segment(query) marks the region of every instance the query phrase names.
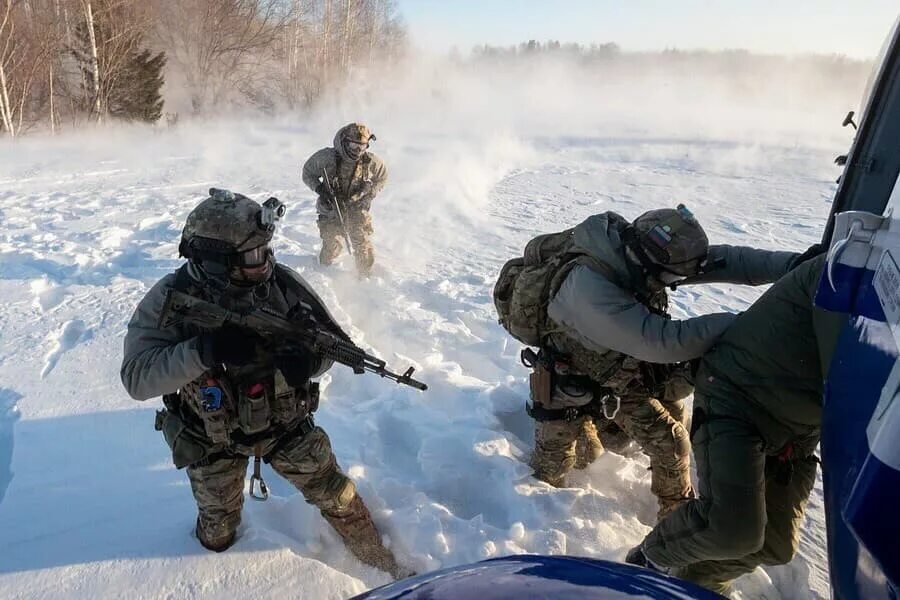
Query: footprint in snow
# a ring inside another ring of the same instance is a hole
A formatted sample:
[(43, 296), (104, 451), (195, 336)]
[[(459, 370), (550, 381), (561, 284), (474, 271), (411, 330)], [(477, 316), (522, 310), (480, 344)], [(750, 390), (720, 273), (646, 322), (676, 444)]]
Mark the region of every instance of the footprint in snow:
[(91, 332), (86, 327), (84, 322), (80, 320), (72, 320), (65, 323), (59, 332), (48, 337), (53, 341), (53, 347), (46, 357), (44, 366), (39, 377), (43, 380), (54, 369), (63, 353), (71, 349), (80, 342), (89, 338)]
[(31, 290), (35, 297), (35, 303), (44, 313), (58, 305), (70, 294), (69, 289), (65, 286), (50, 283), (47, 278), (41, 278), (32, 281), (30, 285)]

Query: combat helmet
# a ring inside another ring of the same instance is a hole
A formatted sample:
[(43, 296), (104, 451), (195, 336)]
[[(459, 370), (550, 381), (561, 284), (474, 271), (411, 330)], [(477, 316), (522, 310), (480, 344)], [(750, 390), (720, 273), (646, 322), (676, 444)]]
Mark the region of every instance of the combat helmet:
[(665, 284), (671, 284), (685, 278), (700, 274), (706, 263), (709, 247), (708, 237), (694, 216), (683, 204), (679, 204), (676, 209), (658, 209), (649, 211), (639, 216), (631, 225), (630, 230), (626, 236), (626, 243), (649, 275)]
[(336, 134), (334, 140), (334, 146), (343, 156), (352, 161), (358, 161), (365, 153), (370, 142), (377, 140), (376, 136), (372, 133), (366, 125), (359, 123), (350, 123), (341, 128)]
[(276, 221), (285, 214), (285, 207), (277, 198), (271, 197), (262, 205), (243, 195), (222, 189), (210, 188), (209, 197), (199, 204), (187, 217), (179, 246), (179, 254), (187, 258), (209, 275), (220, 277), (228, 274), (238, 268), (258, 268), (273, 260), (269, 244), (274, 234)]

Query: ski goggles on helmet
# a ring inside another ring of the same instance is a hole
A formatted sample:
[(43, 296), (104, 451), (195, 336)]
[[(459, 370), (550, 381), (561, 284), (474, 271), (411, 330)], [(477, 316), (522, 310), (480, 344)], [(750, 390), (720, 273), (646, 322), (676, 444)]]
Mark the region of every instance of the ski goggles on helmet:
[(273, 254), (267, 243), (245, 251), (235, 251), (234, 247), (227, 243), (216, 239), (200, 237), (194, 237), (188, 243), (182, 254), (191, 259), (204, 263), (211, 262), (228, 268), (235, 267), (245, 267), (250, 268), (262, 266), (267, 263), (269, 257)]
[(360, 157), (367, 149), (369, 145), (368, 142), (362, 142), (348, 139), (344, 139), (343, 142), (344, 151), (349, 157), (354, 158)]

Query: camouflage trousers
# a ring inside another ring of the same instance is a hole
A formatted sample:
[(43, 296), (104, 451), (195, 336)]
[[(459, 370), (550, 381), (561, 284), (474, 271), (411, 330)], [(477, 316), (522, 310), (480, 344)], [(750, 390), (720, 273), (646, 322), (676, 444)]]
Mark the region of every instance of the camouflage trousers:
[[(338, 467), (328, 436), (319, 426), (305, 435), (299, 435), (281, 445), (268, 459), (272, 468), (288, 480), (303, 494), (306, 501), (318, 507), (324, 514), (338, 513), (351, 506), (356, 495), (355, 485)], [(197, 533), (204, 545), (213, 549), (229, 546), (240, 523), (244, 497), (244, 484), (249, 457), (235, 456), (212, 461), (208, 464), (188, 466), (187, 471), (193, 493), (199, 509)]]
[[(362, 210), (347, 210), (344, 216), (348, 236), (352, 245), (352, 251), (359, 274), (365, 276), (369, 275), (374, 264), (374, 249), (370, 238), (374, 232), (370, 212)], [(317, 223), (323, 243), (319, 257), (321, 265), (331, 265), (341, 253), (343, 249), (344, 233), (339, 219), (335, 216), (319, 215)]]
[(604, 440), (611, 439), (621, 446), (619, 428), (636, 442), (650, 459), (651, 471), (651, 489), (659, 503), (658, 519), (662, 519), (680, 504), (694, 496), (690, 476), (690, 442), (685, 422), (684, 397), (690, 393), (690, 386), (682, 376), (676, 376), (665, 382), (661, 400), (646, 395), (625, 393), (620, 398), (620, 406), (614, 417), (615, 429), (607, 419), (583, 416), (571, 421), (553, 421), (537, 422), (535, 429), (535, 447), (531, 463), (537, 477), (553, 485), (563, 486), (566, 474), (573, 468), (584, 468), (603, 453)]

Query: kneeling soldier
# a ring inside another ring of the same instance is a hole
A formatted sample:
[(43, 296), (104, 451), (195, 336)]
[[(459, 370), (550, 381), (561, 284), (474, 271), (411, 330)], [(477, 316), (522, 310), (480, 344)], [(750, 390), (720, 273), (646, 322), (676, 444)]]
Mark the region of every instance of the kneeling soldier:
[(262, 206), (242, 195), (216, 189), (188, 215), (179, 250), (189, 261), (159, 281), (140, 302), (128, 326), (120, 377), (132, 398), (143, 400), (162, 395), (167, 410), (158, 412), (157, 423), (172, 451), (175, 467), (186, 469), (199, 511), (195, 532), (202, 546), (219, 553), (233, 545), (241, 517), (244, 483), (249, 456), (256, 457), (250, 493), (267, 495), (258, 471), (261, 459), (291, 482), (339, 533), (352, 553), (364, 562), (398, 577), (405, 574), (383, 542), (354, 484), (338, 467), (327, 433), (312, 420), (318, 403), (318, 384), (310, 381), (332, 365), (300, 346), (275, 348), (251, 331), (231, 325), (208, 331), (188, 324), (161, 325), (159, 321), (168, 291), (177, 290), (240, 313), (259, 308), (285, 317), (300, 308), (309, 312), (318, 325), (347, 338), (316, 294), (296, 272), (276, 262), (269, 246), (282, 205), (272, 198)]

